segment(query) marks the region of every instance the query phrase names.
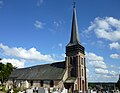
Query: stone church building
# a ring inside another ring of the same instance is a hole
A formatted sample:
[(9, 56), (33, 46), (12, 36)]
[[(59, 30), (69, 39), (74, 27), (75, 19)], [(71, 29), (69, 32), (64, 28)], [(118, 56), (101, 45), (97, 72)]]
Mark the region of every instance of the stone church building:
[(33, 87), (31, 86), (38, 87), (48, 88), (52, 87), (56, 89), (62, 90), (64, 88), (68, 89), (69, 93), (71, 91), (72, 93), (75, 91), (76, 91), (80, 92), (85, 93), (86, 90), (87, 92), (88, 86), (86, 73), (86, 69), (85, 52), (84, 47), (81, 45), (78, 33), (77, 17), (76, 14), (76, 5), (74, 5), (73, 12), (72, 25), (70, 41), (66, 46), (66, 54), (65, 61), (61, 62), (55, 62), (51, 64), (47, 64), (34, 66), (25, 68), (17, 69), (14, 70), (11, 74), (9, 78), (10, 78), (10, 82), (11, 80), (15, 86), (20, 87), (28, 88)]

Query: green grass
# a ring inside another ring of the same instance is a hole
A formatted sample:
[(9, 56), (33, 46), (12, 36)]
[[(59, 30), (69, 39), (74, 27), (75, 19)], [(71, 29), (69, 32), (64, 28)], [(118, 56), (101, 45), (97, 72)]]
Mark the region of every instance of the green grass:
[(5, 90), (5, 86), (1, 86), (2, 88), (2, 90), (0, 91), (7, 92)]
[(16, 88), (12, 89), (14, 90), (14, 93), (18, 93), (19, 90)]
[[(5, 86), (2, 86), (2, 90), (0, 91), (7, 93), (6, 89), (5, 91)], [(18, 93), (19, 90), (16, 88), (12, 89), (14, 90), (14, 93)]]

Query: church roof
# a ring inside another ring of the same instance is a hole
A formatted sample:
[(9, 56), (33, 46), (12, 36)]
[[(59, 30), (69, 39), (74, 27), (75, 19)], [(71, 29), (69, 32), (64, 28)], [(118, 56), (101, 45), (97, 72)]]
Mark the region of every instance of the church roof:
[(58, 62), (50, 64), (40, 65), (29, 67), (27, 68), (17, 69), (12, 72), (10, 76), (11, 80), (12, 78), (16, 79), (14, 78), (21, 80), (61, 80), (62, 79), (65, 72), (65, 61), (61, 62)]
[(79, 36), (78, 29), (77, 21), (76, 10), (76, 5), (74, 3), (73, 16), (72, 23), (71, 36), (69, 44), (66, 46), (70, 46), (80, 44)]
[(69, 77), (69, 79), (68, 77), (64, 83), (74, 83), (76, 79), (76, 77)]

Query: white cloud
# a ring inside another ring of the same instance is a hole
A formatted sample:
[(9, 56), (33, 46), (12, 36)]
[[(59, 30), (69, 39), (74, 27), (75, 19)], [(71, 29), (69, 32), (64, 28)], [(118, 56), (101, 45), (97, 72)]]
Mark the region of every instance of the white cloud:
[[(116, 82), (118, 80), (118, 76), (115, 71), (110, 71), (102, 69), (101, 70), (99, 69), (95, 71), (97, 73), (93, 75), (90, 74), (88, 77), (88, 80), (92, 82)], [(111, 73), (111, 74), (110, 75), (110, 73)], [(113, 73), (115, 74), (112, 74)], [(89, 78), (89, 76), (90, 76), (90, 77)]]
[(86, 53), (87, 59), (91, 61), (103, 61), (104, 60), (103, 57), (99, 56), (95, 55), (97, 54), (91, 53)]
[(111, 68), (115, 68), (115, 66), (113, 65), (108, 66)]
[(53, 24), (55, 28), (61, 27), (64, 23), (64, 21), (62, 20), (57, 20), (53, 21)]
[(94, 31), (98, 38), (102, 38), (112, 41), (119, 41), (120, 39), (120, 20), (118, 19), (112, 18), (114, 17), (108, 17), (102, 18), (96, 17), (98, 18), (95, 18), (94, 22), (91, 22), (91, 24), (88, 28), (87, 32), (89, 32)]
[[(101, 76), (96, 78), (97, 80), (96, 81), (99, 79), (99, 81), (106, 81), (108, 78), (108, 82), (110, 80), (113, 80), (113, 76), (115, 81), (116, 78), (117, 80), (118, 72), (115, 72), (113, 69), (112, 71), (110, 67), (109, 69), (109, 65), (108, 67), (104, 61), (104, 58), (93, 53), (86, 53), (86, 56), (88, 63), (89, 64), (95, 68), (91, 68), (93, 69), (93, 72), (94, 70), (97, 75), (97, 76)], [(93, 75), (95, 74), (91, 74)], [(96, 76), (92, 76), (94, 77)], [(101, 78), (100, 77), (101, 77), (103, 77)]]
[(102, 61), (89, 61), (89, 64), (95, 67), (96, 68), (107, 68), (106, 64)]
[(107, 75), (112, 76), (118, 76), (118, 73), (114, 71), (109, 71), (109, 74)]
[(60, 43), (58, 45), (61, 49), (63, 45)]
[(54, 21), (53, 24), (57, 27), (60, 25), (57, 21)]
[(2, 58), (4, 59), (0, 60), (0, 62), (4, 63), (2, 64), (11, 63), (14, 67), (23, 68), (24, 66), (25, 60), (20, 60), (14, 59), (10, 59)]
[(117, 76), (112, 76), (104, 74), (97, 74), (98, 78), (97, 76), (97, 81), (100, 82), (100, 81), (103, 82), (116, 82), (116, 80), (118, 80)]
[(114, 42), (110, 44), (109, 43), (110, 49), (115, 49), (120, 50), (120, 44), (118, 42)]
[(119, 59), (120, 57), (120, 55), (116, 54), (111, 54), (110, 57), (114, 59)]
[(104, 78), (109, 79), (113, 77), (106, 75), (102, 75), (103, 79), (106, 79)]
[(87, 68), (86, 67), (86, 72), (89, 73), (89, 69)]
[(95, 55), (97, 54), (91, 53), (86, 53), (86, 57), (88, 61), (88, 63), (96, 68), (107, 68), (107, 67), (104, 61), (104, 58), (100, 56)]
[(60, 55), (65, 58), (66, 56), (67, 55), (63, 53), (63, 54)]
[(40, 6), (43, 2), (43, 0), (37, 0), (37, 6)]
[(16, 47), (11, 48), (2, 44), (0, 44), (0, 48), (3, 49), (4, 53), (5, 54), (11, 56), (13, 56), (27, 60), (35, 60), (48, 62), (52, 62), (55, 60), (50, 56), (52, 55), (44, 55), (40, 53), (40, 52), (35, 49), (37, 48), (31, 48), (27, 50), (21, 47), (18, 48)]
[(63, 52), (62, 54), (52, 54), (53, 59), (54, 57), (55, 62), (57, 62), (64, 61), (64, 60), (66, 56)]
[(99, 68), (100, 69), (95, 69), (95, 72), (98, 74), (108, 74), (109, 73), (108, 70)]
[(43, 23), (40, 21), (36, 20), (34, 26), (38, 29), (42, 29), (44, 24), (45, 23)]
[(103, 45), (104, 42), (102, 41), (97, 41), (98, 44)]
[(1, 0), (0, 1), (0, 7), (1, 9), (3, 5), (3, 1)]
[(106, 69), (95, 69), (96, 74), (99, 74), (104, 75), (109, 78), (116, 77), (118, 76), (118, 73), (112, 70), (113, 71), (110, 71)]
[(0, 0), (0, 4), (3, 4), (3, 2), (4, 1)]

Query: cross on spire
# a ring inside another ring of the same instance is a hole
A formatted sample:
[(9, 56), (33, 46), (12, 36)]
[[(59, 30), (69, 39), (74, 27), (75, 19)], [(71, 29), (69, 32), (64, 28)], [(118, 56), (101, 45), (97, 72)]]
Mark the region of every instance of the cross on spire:
[(75, 9), (76, 6), (76, 0), (74, 0), (74, 1), (73, 5)]

